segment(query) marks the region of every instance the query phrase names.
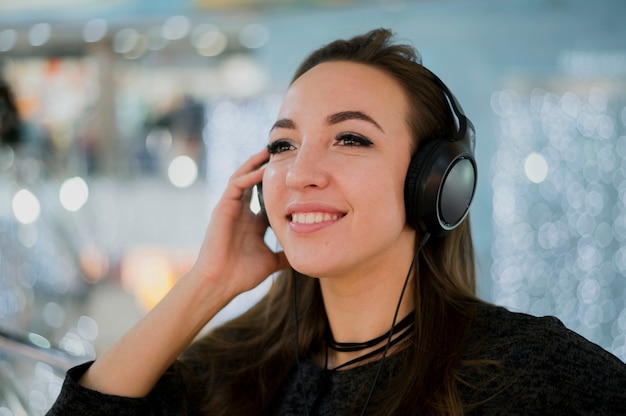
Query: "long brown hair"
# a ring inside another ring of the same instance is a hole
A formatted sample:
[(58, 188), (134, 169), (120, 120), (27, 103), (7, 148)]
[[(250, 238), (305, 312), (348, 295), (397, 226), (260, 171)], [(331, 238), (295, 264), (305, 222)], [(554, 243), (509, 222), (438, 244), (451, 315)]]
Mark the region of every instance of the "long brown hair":
[[(198, 388), (190, 387), (202, 403), (202, 415), (266, 415), (282, 385), (300, 360), (323, 349), (326, 318), (318, 280), (305, 276), (293, 278), (294, 271), (288, 271), (279, 276), (266, 296), (241, 316), (217, 328), (194, 344), (183, 357), (199, 374)], [(415, 328), (399, 384), (380, 383), (367, 413), (376, 415), (419, 414), (458, 415), (463, 413), (463, 405), (457, 391), (457, 370), (464, 341), (472, 321), (475, 298), (475, 277), (473, 248), (468, 217), (461, 225), (446, 236), (431, 239), (421, 252), (412, 294), (415, 300)], [(456, 127), (448, 102), (428, 71), (422, 67), (419, 56), (411, 45), (393, 43), (392, 33), (384, 29), (377, 29), (352, 39), (335, 41), (313, 52), (296, 71), (292, 81), (322, 62), (335, 61), (349, 61), (379, 68), (397, 80), (406, 93), (410, 106), (407, 122), (414, 139), (413, 152), (432, 139), (452, 136)], [(296, 327), (298, 344), (298, 358), (294, 347)], [(297, 326), (293, 300), (297, 301)]]

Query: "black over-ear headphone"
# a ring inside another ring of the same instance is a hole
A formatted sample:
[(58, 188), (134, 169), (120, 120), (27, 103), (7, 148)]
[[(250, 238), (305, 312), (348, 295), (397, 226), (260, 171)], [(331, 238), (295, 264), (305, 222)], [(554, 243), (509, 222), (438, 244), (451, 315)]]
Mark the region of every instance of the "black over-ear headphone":
[(416, 230), (422, 230), (436, 236), (444, 235), (457, 227), (466, 217), (476, 189), (477, 168), (474, 156), (475, 140), (474, 126), (464, 113), (461, 106), (446, 85), (436, 75), (429, 71), (435, 83), (445, 95), (458, 122), (457, 132), (451, 137), (436, 138), (425, 143), (412, 158), (407, 173), (404, 192), (407, 223)]
[[(436, 236), (447, 234), (458, 226), (466, 217), (476, 189), (477, 169), (474, 157), (475, 137), (474, 126), (464, 113), (461, 106), (446, 85), (436, 75), (429, 71), (435, 84), (440, 88), (449, 102), (452, 110), (458, 121), (458, 130), (451, 138), (436, 138), (425, 143), (412, 158), (406, 175), (404, 191), (406, 222), (415, 229), (424, 231)], [(263, 198), (261, 182), (257, 186), (257, 193), (262, 215), (267, 219)]]

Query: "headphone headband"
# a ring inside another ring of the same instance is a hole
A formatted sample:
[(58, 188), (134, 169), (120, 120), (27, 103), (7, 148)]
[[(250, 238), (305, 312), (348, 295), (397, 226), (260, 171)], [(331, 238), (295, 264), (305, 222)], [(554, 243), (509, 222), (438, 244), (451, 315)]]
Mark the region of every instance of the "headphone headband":
[(475, 130), (472, 122), (467, 118), (461, 105), (457, 99), (444, 82), (436, 75), (425, 67), (424, 68), (431, 76), (433, 81), (440, 89), (449, 103), (450, 107), (458, 122), (458, 128), (453, 140), (465, 142), (469, 150), (473, 153), (475, 148)]

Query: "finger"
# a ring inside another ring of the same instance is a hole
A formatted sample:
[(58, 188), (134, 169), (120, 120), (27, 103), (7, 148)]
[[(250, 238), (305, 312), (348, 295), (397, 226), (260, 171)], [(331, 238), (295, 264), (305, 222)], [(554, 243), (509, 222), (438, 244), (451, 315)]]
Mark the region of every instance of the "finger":
[(252, 187), (262, 181), (264, 168), (260, 168), (260, 169), (253, 171), (235, 178), (231, 178), (227, 187), (224, 192), (224, 198), (232, 200), (249, 200), (249, 195), (246, 199), (246, 192), (252, 192)]
[(263, 150), (252, 156), (237, 169), (231, 176), (229, 181), (229, 185), (226, 190), (225, 195), (227, 198), (238, 199), (242, 198), (245, 189), (251, 188), (262, 180), (264, 168), (263, 165), (267, 162), (269, 155), (268, 149), (263, 149)]

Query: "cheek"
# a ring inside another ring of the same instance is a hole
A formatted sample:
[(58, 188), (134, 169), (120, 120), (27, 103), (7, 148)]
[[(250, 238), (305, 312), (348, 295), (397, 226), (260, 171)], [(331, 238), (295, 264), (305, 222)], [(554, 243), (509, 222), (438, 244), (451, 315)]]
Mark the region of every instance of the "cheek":
[[(399, 169), (394, 172), (394, 182), (395, 186), (388, 191), (393, 193), (389, 195), (389, 199), (393, 198), (396, 209), (396, 218), (398, 218), (403, 227), (406, 223), (406, 206), (404, 194), (405, 189), (406, 173), (406, 169)], [(408, 168), (408, 162), (407, 164), (407, 170)]]
[(372, 222), (378, 224), (385, 223), (387, 227), (392, 223), (405, 223), (404, 187), (405, 175), (403, 172), (395, 171), (389, 171), (385, 174), (370, 175), (365, 182), (360, 188), (360, 198), (362, 207), (370, 208), (365, 210), (367, 216), (372, 216)]

